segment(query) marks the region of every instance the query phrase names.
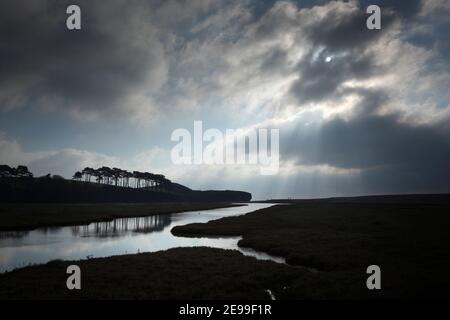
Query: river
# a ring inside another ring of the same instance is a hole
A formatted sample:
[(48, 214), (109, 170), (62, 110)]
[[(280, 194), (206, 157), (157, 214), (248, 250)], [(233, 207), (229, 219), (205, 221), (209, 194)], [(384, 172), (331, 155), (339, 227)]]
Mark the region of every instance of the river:
[(175, 226), (193, 223), (202, 223), (224, 217), (240, 215), (260, 209), (272, 206), (274, 204), (266, 204), (250, 203), (245, 206), (196, 211), (132, 218), (121, 218), (106, 222), (100, 222), (77, 226), (40, 228), (30, 231), (0, 232), (0, 273), (32, 264), (41, 264), (55, 259), (68, 260), (74, 260), (144, 252), (153, 252), (178, 247), (208, 246), (217, 248), (238, 250), (245, 255), (254, 257), (261, 260), (270, 260), (280, 263), (286, 263), (282, 257), (276, 257), (247, 248), (240, 248), (237, 244), (241, 237), (219, 237), (197, 238), (173, 236), (170, 231)]

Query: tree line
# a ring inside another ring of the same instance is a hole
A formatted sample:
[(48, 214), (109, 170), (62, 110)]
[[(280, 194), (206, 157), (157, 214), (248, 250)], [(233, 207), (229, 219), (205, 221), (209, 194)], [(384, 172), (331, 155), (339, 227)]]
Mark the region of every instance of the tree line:
[(29, 171), (28, 167), (23, 165), (19, 165), (15, 168), (7, 165), (0, 165), (0, 178), (29, 178), (33, 177), (33, 174)]
[(171, 182), (168, 178), (167, 180), (163, 174), (155, 174), (147, 172), (134, 171), (132, 172), (118, 168), (111, 168), (104, 166), (100, 168), (96, 169), (88, 167), (84, 168), (82, 171), (78, 171), (73, 175), (73, 179), (79, 181), (83, 180), (86, 182), (93, 182), (93, 178), (98, 183), (99, 183), (124, 187), (145, 188), (166, 189)]
[[(80, 171), (75, 172), (72, 179), (79, 181), (83, 180), (87, 182), (93, 182), (94, 179), (98, 183), (123, 187), (144, 188), (160, 190), (164, 189), (167, 190), (171, 182), (171, 181), (161, 174), (152, 174), (154, 173), (135, 171), (131, 172), (118, 168), (111, 168), (104, 166), (97, 169), (87, 167)], [(7, 165), (0, 165), (0, 178), (32, 178), (33, 174), (29, 170), (27, 166), (19, 165), (15, 168)], [(44, 177), (50, 178), (50, 174), (49, 174)]]

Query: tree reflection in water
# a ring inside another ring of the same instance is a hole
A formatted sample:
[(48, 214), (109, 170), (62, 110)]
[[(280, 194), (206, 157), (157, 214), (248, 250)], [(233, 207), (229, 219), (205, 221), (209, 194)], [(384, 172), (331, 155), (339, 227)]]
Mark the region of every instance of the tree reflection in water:
[[(153, 215), (155, 216), (127, 218), (121, 218), (110, 221), (102, 222), (96, 222), (85, 225), (70, 227), (72, 235), (82, 237), (117, 237), (133, 233), (149, 233), (162, 230), (171, 223), (171, 219), (170, 215)], [(0, 239), (6, 239), (10, 238), (19, 239), (28, 235), (30, 231), (5, 231), (0, 233)], [(63, 228), (61, 227), (46, 227), (37, 229), (37, 231), (43, 234), (48, 234), (57, 232)]]
[(82, 226), (75, 226), (71, 227), (72, 234), (75, 236), (88, 237), (117, 237), (132, 233), (149, 233), (162, 230), (171, 223), (170, 215), (155, 215), (153, 216), (129, 218), (121, 218), (105, 222), (97, 222)]
[(28, 235), (29, 233), (29, 231), (2, 231), (4, 232), (0, 232), (0, 239), (5, 239), (12, 238), (17, 239), (22, 238)]

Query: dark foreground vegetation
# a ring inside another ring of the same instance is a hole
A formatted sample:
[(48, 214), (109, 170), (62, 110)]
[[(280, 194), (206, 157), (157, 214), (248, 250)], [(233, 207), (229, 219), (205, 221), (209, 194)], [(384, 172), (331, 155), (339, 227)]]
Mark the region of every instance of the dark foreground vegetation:
[[(316, 201), (274, 206), (241, 216), (224, 218), (204, 224), (194, 224), (173, 228), (173, 233), (184, 236), (205, 235), (243, 235), (240, 245), (287, 258), (288, 265), (259, 261), (242, 255), (235, 251), (203, 248), (179, 248), (157, 253), (130, 255), (79, 261), (82, 271), (82, 290), (77, 292), (67, 290), (65, 268), (74, 262), (52, 262), (46, 265), (29, 267), (0, 275), (0, 298), (96, 298), (207, 299), (268, 299), (269, 295), (263, 290), (270, 289), (278, 299), (441, 298), (449, 298), (450, 278), (448, 274), (450, 267), (450, 204), (434, 199), (423, 201), (404, 202), (400, 197), (398, 201), (354, 202), (350, 199), (346, 202), (334, 203)], [(381, 290), (367, 290), (367, 266), (376, 264), (381, 268)]]
[(316, 268), (319, 272), (300, 277), (294, 281), (288, 291), (290, 297), (301, 298), (335, 298), (348, 297), (355, 298), (368, 296), (366, 268), (371, 264), (380, 265), (382, 272), (382, 289), (375, 295), (386, 298), (397, 297), (450, 298), (450, 207), (445, 198), (449, 195), (441, 195), (438, 202), (433, 196), (426, 200), (407, 202), (390, 200), (385, 203), (380, 199), (376, 202), (353, 202), (349, 198), (347, 202), (333, 203), (316, 201), (299, 203), (290, 205), (279, 205), (237, 217), (230, 217), (202, 224), (194, 224), (176, 227), (171, 231), (175, 234), (184, 236), (201, 235), (244, 235), (239, 245), (286, 257), (289, 264)]
[(0, 231), (32, 230), (39, 227), (60, 226), (87, 224), (93, 222), (110, 221), (117, 218), (134, 217), (140, 217), (161, 214), (167, 214), (195, 210), (204, 210), (234, 206), (229, 203), (216, 203), (212, 202), (204, 203), (189, 203), (175, 202), (173, 203), (119, 203), (87, 204), (59, 204), (55, 203), (45, 204), (0, 204)]
[[(262, 262), (243, 255), (236, 251), (207, 248), (178, 248), (160, 252), (118, 256), (73, 262), (67, 261), (57, 261), (39, 266), (29, 267), (0, 275), (0, 299), (193, 299), (270, 299), (269, 294), (264, 290), (269, 289), (281, 299), (285, 294), (283, 288), (305, 272), (301, 269), (269, 262)], [(66, 267), (74, 263), (80, 266), (82, 274), (81, 290), (68, 290), (66, 286)]]

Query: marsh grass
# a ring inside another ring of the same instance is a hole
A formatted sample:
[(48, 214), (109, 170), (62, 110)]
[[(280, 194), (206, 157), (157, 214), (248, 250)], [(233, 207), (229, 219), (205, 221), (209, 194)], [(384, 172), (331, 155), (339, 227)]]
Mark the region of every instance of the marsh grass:
[[(240, 246), (253, 248), (273, 255), (285, 257), (288, 264), (311, 267), (322, 272), (302, 274), (287, 291), (285, 297), (301, 298), (416, 297), (449, 297), (450, 277), (447, 272), (450, 268), (450, 204), (387, 203), (383, 204), (369, 203), (323, 203), (317, 202), (275, 206), (236, 217), (228, 217), (202, 224), (193, 224), (175, 227), (171, 232), (180, 236), (192, 234), (201, 235), (212, 235), (243, 236)], [(373, 264), (379, 265), (382, 270), (382, 282), (383, 289), (378, 292), (369, 292), (365, 285), (367, 277), (366, 268)]]
[[(201, 248), (177, 248), (154, 253), (144, 253), (78, 261), (53, 261), (44, 265), (28, 267), (0, 275), (0, 299), (267, 299), (271, 299), (266, 290), (270, 289), (278, 298), (283, 296), (283, 286), (287, 286), (304, 271), (271, 262), (263, 262), (243, 255), (236, 251), (199, 247)], [(81, 269), (81, 290), (70, 291), (66, 287), (66, 268), (71, 264), (78, 264)]]

